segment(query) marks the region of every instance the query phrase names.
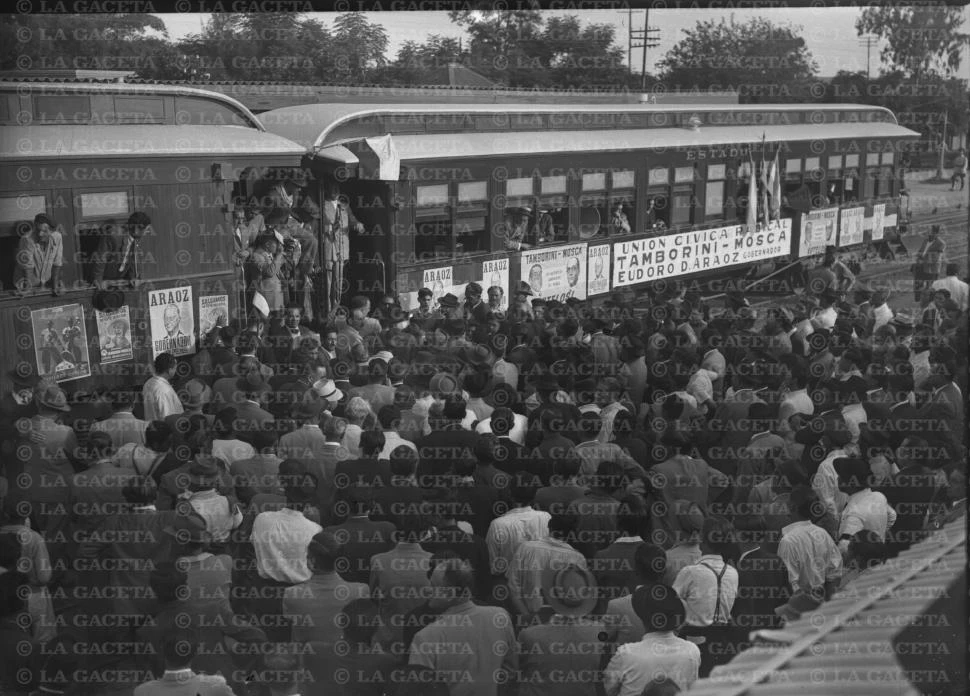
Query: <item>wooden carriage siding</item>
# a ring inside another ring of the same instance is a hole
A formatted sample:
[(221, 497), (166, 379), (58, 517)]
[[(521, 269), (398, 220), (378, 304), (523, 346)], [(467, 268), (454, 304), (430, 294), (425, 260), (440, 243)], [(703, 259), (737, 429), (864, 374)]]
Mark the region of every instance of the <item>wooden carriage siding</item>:
[[(0, 83), (0, 192), (5, 218), (0, 229), (0, 266), (5, 283), (0, 295), (0, 358), (8, 370), (23, 362), (35, 366), (30, 311), (78, 303), (84, 309), (92, 376), (63, 384), (70, 391), (142, 381), (148, 376), (152, 357), (147, 302), (149, 290), (191, 285), (195, 315), (201, 295), (228, 295), (231, 313), (238, 312), (238, 272), (234, 265), (231, 208), (233, 187), (239, 180), (249, 181), (271, 167), (299, 167), (305, 149), (279, 136), (267, 132), (249, 110), (229, 97), (186, 87), (79, 83)], [(134, 211), (146, 212), (152, 220), (153, 233), (143, 238), (142, 285), (123, 293), (131, 314), (134, 357), (131, 361), (100, 366), (97, 326), (92, 304), (94, 289), (89, 283), (93, 267), (86, 263), (98, 237), (88, 233), (110, 218), (121, 223)], [(48, 290), (19, 297), (10, 286), (19, 227), (41, 209), (58, 223), (64, 235), (64, 294), (53, 298)], [(0, 384), (9, 388), (5, 369)], [(30, 211), (19, 219), (18, 210)]]
[[(669, 196), (686, 193), (695, 202), (690, 221), (677, 231), (717, 228), (738, 222), (730, 201), (719, 214), (705, 215), (705, 186), (709, 165), (739, 166), (752, 150), (757, 161), (764, 150), (769, 160), (779, 148), (782, 169), (788, 158), (796, 158), (806, 170), (808, 158), (817, 158), (824, 175), (812, 181), (823, 187), (828, 177), (842, 177), (843, 171), (825, 171), (829, 157), (855, 153), (858, 206), (865, 206), (865, 217), (873, 218), (873, 203), (887, 203), (886, 215), (892, 220), (898, 195), (898, 150), (918, 134), (898, 125), (890, 110), (864, 105), (568, 105), (498, 104), (459, 106), (433, 104), (313, 104), (264, 112), (258, 117), (269, 130), (305, 146), (310, 153), (309, 166), (317, 177), (337, 176), (359, 218), (381, 233), (361, 246), (352, 277), (360, 278), (358, 292), (368, 292), (384, 281), (403, 294), (420, 288), (424, 269), (452, 265), (454, 285), (482, 280), (482, 262), (509, 257), (511, 283), (519, 280), (521, 255), (504, 251), (499, 226), (503, 218), (507, 179), (532, 176), (537, 182), (531, 198), (541, 198), (540, 178), (565, 174), (569, 238), (562, 243), (610, 243), (653, 236), (636, 216), (633, 234), (622, 237), (580, 239), (581, 209), (575, 202), (583, 198), (583, 173), (633, 171), (635, 183), (622, 193), (630, 196), (636, 211), (645, 210), (648, 199), (658, 193), (647, 184), (650, 169), (693, 167), (695, 177), (685, 186), (670, 182), (664, 192)], [(415, 255), (416, 206), (420, 187), (447, 184), (453, 201), (459, 184), (472, 182), (488, 187), (482, 214), (489, 221), (480, 247), (426, 260)], [(390, 134), (402, 164), (399, 181), (376, 181), (377, 159), (363, 140)], [(799, 215), (791, 220), (793, 249), (798, 250)], [(613, 189), (595, 194), (613, 201)], [(889, 179), (875, 188), (876, 173)], [(874, 152), (876, 167), (871, 167), (866, 153)], [(796, 175), (808, 182), (808, 171)], [(359, 187), (367, 188), (367, 195), (358, 195)], [(725, 188), (726, 198), (737, 193)]]
[(915, 696), (919, 694), (962, 695), (966, 686), (967, 594), (967, 545), (965, 500), (958, 517), (895, 558), (858, 576), (818, 609), (774, 633), (777, 642), (761, 644), (744, 651), (727, 664), (714, 669), (709, 677), (695, 682), (687, 692), (692, 696), (818, 696), (868, 694), (883, 696)]

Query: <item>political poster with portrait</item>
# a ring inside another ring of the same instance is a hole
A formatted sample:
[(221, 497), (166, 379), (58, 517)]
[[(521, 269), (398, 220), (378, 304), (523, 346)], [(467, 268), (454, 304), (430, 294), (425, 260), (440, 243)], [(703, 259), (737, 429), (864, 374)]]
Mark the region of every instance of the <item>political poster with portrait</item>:
[(850, 208), (842, 209), (840, 215), (840, 223), (839, 242), (838, 246), (843, 247), (847, 247), (863, 243), (864, 239), (864, 234), (863, 225), (865, 217), (865, 207)]
[(229, 308), (228, 295), (216, 295), (214, 296), (200, 296), (198, 302), (199, 332), (201, 337), (207, 334), (214, 328), (227, 326), (229, 321)]
[(834, 207), (824, 209), (812, 210), (802, 215), (801, 220), (801, 232), (799, 242), (799, 257), (819, 255), (823, 254), (826, 246), (837, 244), (838, 208)]
[(422, 287), (429, 288), (432, 292), (432, 308), (437, 308), (441, 297), (449, 293), (453, 293), (453, 266), (426, 269), (423, 272)]
[(104, 312), (95, 310), (100, 351), (100, 360), (101, 364), (115, 363), (133, 359), (133, 350), (131, 336), (131, 327), (129, 307), (125, 305), (116, 310)]
[(503, 291), (500, 309), (504, 311), (508, 309), (510, 289), (509, 282), (509, 258), (502, 258), (482, 262), (482, 285), (487, 299), (488, 289), (494, 286), (500, 287)]
[(610, 288), (610, 261), (611, 245), (589, 245), (587, 268), (588, 277), (587, 284), (587, 295), (591, 296), (608, 292)]
[(148, 302), (153, 359), (162, 353), (167, 352), (177, 356), (192, 354), (196, 351), (195, 344), (193, 290), (188, 285), (169, 289), (148, 291)]
[(871, 237), (872, 241), (878, 241), (884, 239), (884, 231), (886, 224), (886, 219), (885, 212), (886, 204), (873, 204), (872, 224)]
[(36, 310), (31, 312), (32, 335), (38, 374), (44, 377), (50, 377), (56, 382), (69, 381), (91, 376), (89, 349), (83, 312), (80, 303)]
[(586, 278), (587, 244), (578, 244), (524, 251), (521, 255), (520, 279), (528, 283), (532, 289), (534, 297), (548, 300), (553, 299), (560, 301), (573, 297), (585, 300), (587, 289)]

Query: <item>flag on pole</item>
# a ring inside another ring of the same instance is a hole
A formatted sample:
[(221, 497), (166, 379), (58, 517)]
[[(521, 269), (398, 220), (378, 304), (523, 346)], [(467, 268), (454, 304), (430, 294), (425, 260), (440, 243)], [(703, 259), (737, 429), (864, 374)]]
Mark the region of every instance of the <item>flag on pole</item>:
[(749, 150), (749, 159), (750, 167), (749, 174), (747, 216), (747, 231), (751, 233), (756, 232), (757, 210), (758, 204), (755, 165), (751, 152)]
[(780, 144), (776, 150), (773, 161), (771, 162), (768, 180), (769, 186), (770, 220), (780, 220), (781, 188), (779, 166), (779, 160)]
[(759, 175), (759, 185), (760, 189), (759, 202), (759, 216), (766, 224), (769, 220), (768, 194), (767, 165), (765, 159), (766, 138), (763, 132), (761, 155), (761, 165)]
[(252, 300), (253, 305), (263, 316), (268, 318), (270, 314), (270, 309), (267, 299), (258, 291), (256, 291)]

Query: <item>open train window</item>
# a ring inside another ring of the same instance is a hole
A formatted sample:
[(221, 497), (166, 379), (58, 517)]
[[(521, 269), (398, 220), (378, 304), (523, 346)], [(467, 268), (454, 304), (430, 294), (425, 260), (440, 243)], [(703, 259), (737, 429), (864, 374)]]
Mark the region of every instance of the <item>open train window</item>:
[(419, 260), (445, 259), (458, 255), (490, 250), (487, 224), (488, 202), (486, 181), (417, 186), (415, 205), (415, 254)]
[(580, 202), (579, 238), (585, 240), (607, 235), (606, 222), (608, 220), (607, 187), (605, 171), (594, 173), (583, 173), (582, 178), (582, 190)]
[(705, 220), (724, 220), (725, 214), (726, 164), (708, 164), (707, 169), (707, 177), (705, 183), (705, 207), (704, 214)]
[(78, 249), (80, 255), (81, 279), (89, 284), (93, 282), (96, 259), (95, 255), (103, 237), (111, 234), (118, 224), (123, 226), (132, 211), (129, 193), (125, 190), (106, 190), (81, 193), (75, 197), (75, 209), (78, 222), (75, 229)]
[(653, 235), (662, 235), (670, 225), (670, 196), (669, 192), (670, 176), (670, 170), (666, 167), (655, 167), (648, 170), (647, 201), (645, 215), (645, 230)]
[(635, 171), (629, 170), (618, 170), (611, 173), (611, 185), (609, 199), (609, 229), (611, 235), (618, 235), (627, 234), (637, 231), (636, 204), (637, 200)]
[(693, 220), (693, 208), (695, 204), (694, 191), (695, 170), (693, 166), (674, 167), (674, 180), (671, 201), (671, 226), (674, 227), (691, 224)]
[(7, 196), (0, 197), (0, 291), (7, 293), (14, 289), (14, 283), (17, 252), (21, 236), (29, 231), (33, 219), (37, 214), (47, 212), (47, 198), (43, 195), (29, 195)]

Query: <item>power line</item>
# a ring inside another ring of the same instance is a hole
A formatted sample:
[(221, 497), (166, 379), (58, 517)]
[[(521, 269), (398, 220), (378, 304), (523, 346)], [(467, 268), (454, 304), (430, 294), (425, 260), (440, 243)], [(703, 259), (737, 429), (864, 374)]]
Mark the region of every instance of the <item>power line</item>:
[(865, 34), (857, 40), (857, 44), (861, 46), (866, 46), (867, 50), (867, 65), (866, 72), (867, 82), (870, 78), (870, 65), (871, 49), (873, 46), (878, 44), (878, 38), (870, 34)]

